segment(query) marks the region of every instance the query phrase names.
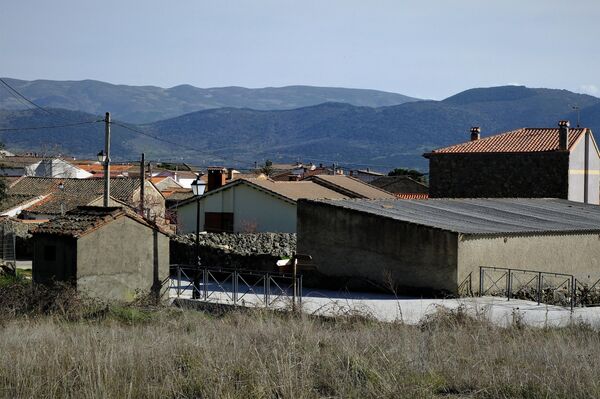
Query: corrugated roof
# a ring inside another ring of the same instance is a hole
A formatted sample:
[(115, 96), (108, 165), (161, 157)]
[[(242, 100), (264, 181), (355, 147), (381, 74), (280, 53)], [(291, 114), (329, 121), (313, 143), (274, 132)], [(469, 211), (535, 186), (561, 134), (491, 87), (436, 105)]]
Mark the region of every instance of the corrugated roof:
[(305, 179), (307, 180), (344, 194), (352, 198), (383, 199), (390, 199), (394, 198), (394, 195), (384, 190), (352, 177), (344, 175), (316, 175)]
[(445, 199), (411, 200), (315, 200), (317, 202), (397, 220), (464, 234), (504, 234), (566, 232), (600, 232), (600, 206), (592, 205), (558, 199), (504, 199)]
[[(540, 152), (557, 151), (559, 148), (559, 128), (521, 128), (515, 130), (496, 135), (443, 148), (434, 150), (429, 154), (448, 153), (489, 153)], [(571, 150), (573, 144), (577, 142), (581, 135), (586, 132), (587, 128), (570, 128), (568, 136), (568, 150)]]

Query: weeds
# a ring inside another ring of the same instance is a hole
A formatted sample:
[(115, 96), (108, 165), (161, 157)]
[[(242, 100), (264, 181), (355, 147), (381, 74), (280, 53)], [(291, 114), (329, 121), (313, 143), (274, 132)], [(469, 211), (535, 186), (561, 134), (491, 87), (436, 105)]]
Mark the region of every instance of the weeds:
[[(167, 308), (139, 301), (133, 304), (105, 304), (74, 297), (67, 301), (56, 295), (61, 304), (48, 304), (48, 293), (43, 293), (43, 299), (29, 299), (24, 307), (8, 306), (13, 311), (1, 313), (5, 320), (0, 332), (0, 397), (107, 397), (298, 398), (406, 398), (464, 397), (473, 398), (600, 397), (600, 372), (595, 364), (600, 355), (600, 334), (587, 326), (574, 323), (566, 328), (533, 329), (518, 323), (505, 329), (491, 325), (482, 318), (469, 315), (462, 307), (452, 310), (440, 308), (415, 327), (399, 323), (382, 323), (352, 314), (337, 318), (301, 316), (256, 309), (210, 314), (188, 309)], [(34, 294), (27, 286), (17, 295)]]

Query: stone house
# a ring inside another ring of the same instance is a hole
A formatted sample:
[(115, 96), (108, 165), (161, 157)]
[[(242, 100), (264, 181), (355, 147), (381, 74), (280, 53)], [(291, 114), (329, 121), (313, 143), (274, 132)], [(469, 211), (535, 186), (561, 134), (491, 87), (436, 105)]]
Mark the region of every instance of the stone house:
[(114, 300), (132, 300), (138, 291), (147, 292), (160, 292), (161, 283), (169, 276), (169, 238), (158, 226), (123, 208), (115, 207), (80, 207), (62, 216), (40, 225), (32, 231), (33, 239), (33, 279), (34, 283), (47, 284), (57, 281), (74, 283), (78, 291), (91, 296)]
[(559, 198), (594, 204), (600, 204), (600, 154), (591, 130), (587, 128), (570, 128), (568, 121), (561, 121), (558, 128), (523, 128), (480, 139), (480, 128), (471, 128), (471, 141), (431, 151), (423, 155), (429, 159), (429, 196), (433, 198), (484, 198), (488, 197)]
[(400, 291), (439, 292), (459, 293), (459, 288), (471, 282), (472, 291), (478, 292), (479, 266), (501, 267), (571, 274), (577, 278), (600, 277), (600, 207), (561, 199), (440, 199), (418, 200), (346, 200), (298, 200), (298, 253), (311, 255), (318, 271), (325, 276), (325, 281), (351, 281), (355, 287), (391, 289), (396, 286)]

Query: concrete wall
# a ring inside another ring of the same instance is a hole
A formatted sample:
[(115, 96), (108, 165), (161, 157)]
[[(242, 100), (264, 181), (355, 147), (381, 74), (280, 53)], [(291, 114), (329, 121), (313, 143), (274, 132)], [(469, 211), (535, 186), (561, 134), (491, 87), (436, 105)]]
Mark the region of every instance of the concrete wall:
[[(33, 281), (37, 283), (47, 284), (56, 281), (62, 282), (75, 280), (76, 272), (76, 260), (77, 255), (76, 240), (72, 238), (67, 238), (54, 235), (42, 235), (38, 234), (33, 236), (33, 258), (32, 269)], [(53, 251), (55, 255), (54, 259), (49, 259), (46, 255), (47, 251)]]
[(318, 203), (301, 200), (298, 203), (298, 253), (311, 255), (318, 271), (328, 276), (352, 277), (372, 281), (384, 289), (389, 288), (389, 276), (392, 276), (393, 284), (403, 289), (442, 290), (456, 292), (458, 287), (456, 267), (457, 257), (457, 234), (407, 223)]
[(442, 198), (447, 197), (454, 198), (515, 197), (538, 198), (550, 197), (567, 199), (569, 194), (569, 154), (565, 152), (552, 152), (550, 153), (508, 153), (438, 154), (430, 156), (430, 171), (429, 194), (431, 198)]
[[(211, 195), (205, 196), (200, 199), (200, 229), (204, 231), (204, 212), (221, 212), (234, 213), (234, 232), (283, 232), (292, 233), (296, 231), (296, 205), (286, 201), (280, 198), (244, 184), (238, 184), (228, 189), (222, 190)], [(182, 233), (188, 233), (195, 232), (196, 220), (196, 202), (191, 202), (184, 205), (180, 205), (177, 210), (178, 214), (178, 222)]]
[(90, 295), (115, 300), (132, 300), (138, 290), (149, 293), (153, 285), (162, 282), (169, 274), (169, 238), (158, 232), (127, 217), (122, 217), (78, 239), (77, 250), (77, 289)]
[(479, 266), (487, 266), (513, 268), (571, 274), (578, 278), (600, 278), (600, 234), (550, 234), (546, 235), (529, 235), (498, 237), (488, 236), (461, 235), (458, 242), (458, 281), (463, 281), (469, 273), (473, 273), (473, 289), (478, 290), (479, 272)]
[(599, 204), (600, 200), (600, 159), (593, 139), (588, 131), (586, 134), (571, 151), (569, 162), (569, 200), (589, 203), (594, 204)]

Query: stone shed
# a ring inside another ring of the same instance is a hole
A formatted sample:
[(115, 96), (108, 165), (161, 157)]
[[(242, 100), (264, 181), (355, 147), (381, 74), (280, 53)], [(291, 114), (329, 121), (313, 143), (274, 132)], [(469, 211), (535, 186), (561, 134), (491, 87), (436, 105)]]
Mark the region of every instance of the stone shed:
[(121, 207), (91, 207), (87, 206), (78, 208), (39, 226), (33, 232), (33, 279), (35, 283), (47, 284), (57, 281), (74, 283), (79, 291), (91, 296), (114, 300), (132, 300), (138, 292), (160, 292), (161, 283), (169, 276), (169, 238), (160, 228), (137, 215)]
[(600, 207), (561, 199), (431, 199), (427, 200), (301, 200), (298, 204), (298, 252), (311, 255), (319, 272), (329, 277), (337, 277), (341, 281), (351, 279), (365, 282), (364, 286), (387, 288), (393, 286), (405, 291), (435, 291), (459, 293), (459, 286), (469, 279), (473, 282), (472, 289), (478, 291), (479, 266), (503, 267), (571, 274), (579, 278), (600, 277)]

